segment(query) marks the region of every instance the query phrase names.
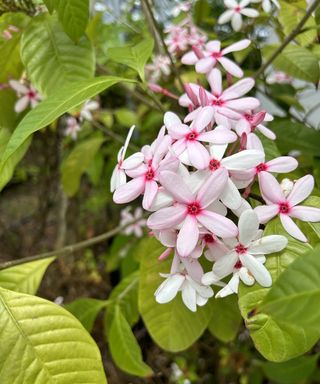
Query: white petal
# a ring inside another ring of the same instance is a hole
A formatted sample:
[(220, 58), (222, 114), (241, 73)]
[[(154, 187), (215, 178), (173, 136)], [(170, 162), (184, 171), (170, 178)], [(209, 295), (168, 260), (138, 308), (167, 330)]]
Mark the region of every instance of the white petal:
[(158, 288), (155, 294), (156, 301), (161, 304), (163, 303), (167, 303), (173, 299), (176, 295), (181, 286), (185, 280), (185, 277), (179, 274), (175, 274), (175, 275), (169, 277), (164, 281), (162, 283)]
[(256, 235), (257, 232), (259, 227), (259, 222), (257, 214), (252, 210), (245, 210), (240, 217), (238, 226), (239, 228), (239, 239), (240, 243), (246, 246), (253, 240)]

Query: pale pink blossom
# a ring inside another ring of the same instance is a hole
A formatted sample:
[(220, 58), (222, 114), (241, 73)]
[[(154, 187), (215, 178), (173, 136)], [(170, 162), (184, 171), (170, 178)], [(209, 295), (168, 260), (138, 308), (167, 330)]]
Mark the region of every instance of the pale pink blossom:
[(262, 196), (267, 203), (267, 205), (259, 206), (255, 208), (255, 212), (257, 213), (260, 223), (264, 224), (274, 217), (279, 216), (284, 229), (293, 237), (303, 242), (307, 242), (307, 239), (300, 229), (291, 218), (295, 218), (304, 221), (316, 222), (320, 221), (320, 209), (318, 208), (303, 206), (298, 204), (304, 201), (311, 193), (314, 187), (314, 179), (311, 175), (307, 175), (297, 180), (294, 185), (290, 193), (286, 197), (275, 177), (266, 172), (262, 172), (260, 176), (260, 188)]
[(19, 98), (15, 105), (15, 110), (18, 114), (19, 113), (25, 110), (29, 105), (33, 108), (38, 104), (41, 99), (40, 95), (33, 86), (29, 86), (25, 85), (18, 81), (14, 80), (10, 80), (9, 83), (12, 89), (16, 91), (18, 98)]
[(269, 84), (288, 84), (292, 83), (293, 79), (292, 77), (283, 72), (279, 71), (274, 71), (267, 76), (266, 82)]
[(154, 82), (158, 82), (161, 78), (163, 76), (169, 76), (171, 72), (170, 64), (170, 60), (168, 56), (162, 55), (157, 55), (152, 58), (152, 63), (145, 65), (145, 69), (150, 81)]
[(75, 117), (71, 116), (68, 116), (66, 120), (66, 127), (64, 132), (65, 136), (69, 136), (74, 140), (78, 139), (77, 138), (78, 133), (81, 131), (81, 127), (78, 121)]
[[(121, 211), (120, 214), (121, 218), (120, 223), (121, 226), (126, 226), (123, 230), (122, 232), (127, 235), (131, 235), (132, 234), (139, 238), (143, 236), (143, 229), (146, 225), (146, 219), (143, 218), (143, 212), (141, 208), (137, 207), (133, 213), (131, 213), (131, 207), (127, 207)], [(133, 223), (129, 225), (128, 226), (129, 223)]]
[(184, 55), (181, 60), (183, 64), (194, 65), (197, 72), (207, 74), (219, 63), (227, 72), (236, 77), (243, 77), (243, 71), (239, 66), (229, 59), (224, 56), (230, 53), (242, 50), (246, 48), (251, 44), (250, 40), (246, 39), (233, 44), (228, 47), (221, 49), (221, 43), (217, 40), (207, 42), (204, 47), (201, 51), (203, 57), (199, 58), (194, 51), (189, 52)]
[(224, 0), (224, 6), (229, 9), (222, 13), (218, 20), (218, 24), (223, 24), (227, 23), (231, 20), (231, 25), (234, 31), (240, 31), (242, 27), (243, 21), (242, 16), (246, 16), (248, 17), (255, 18), (259, 16), (259, 12), (252, 8), (247, 8), (251, 1), (249, 0), (243, 0), (239, 2), (235, 0)]
[(244, 132), (248, 137), (248, 143), (253, 142), (258, 139), (260, 143), (259, 147), (263, 147), (261, 142), (255, 134), (254, 132), (257, 131), (259, 132), (269, 139), (274, 140), (276, 139), (276, 135), (268, 128), (261, 123), (271, 121), (273, 120), (273, 116), (268, 113), (264, 111), (259, 111), (261, 112), (254, 113), (250, 111), (245, 111), (238, 114), (240, 115), (235, 124), (235, 129), (240, 138)]
[(87, 100), (83, 106), (80, 112), (80, 120), (84, 120), (91, 121), (93, 120), (93, 116), (92, 113), (97, 110), (99, 109), (99, 104), (97, 101), (93, 100)]
[(263, 264), (265, 260), (264, 255), (280, 251), (286, 247), (288, 241), (285, 236), (275, 235), (261, 237), (261, 232), (259, 229), (259, 222), (257, 214), (251, 210), (246, 210), (241, 215), (238, 223), (239, 235), (237, 239), (228, 239), (230, 251), (216, 261), (211, 272), (206, 273), (202, 279), (202, 283), (206, 285), (210, 284), (214, 284), (218, 281), (233, 273), (233, 276), (227, 287), (220, 292), (219, 296), (223, 297), (231, 293), (237, 293), (240, 278), (245, 284), (252, 285), (253, 281), (249, 276), (252, 276), (262, 287), (269, 287), (272, 283), (272, 279), (270, 273)]

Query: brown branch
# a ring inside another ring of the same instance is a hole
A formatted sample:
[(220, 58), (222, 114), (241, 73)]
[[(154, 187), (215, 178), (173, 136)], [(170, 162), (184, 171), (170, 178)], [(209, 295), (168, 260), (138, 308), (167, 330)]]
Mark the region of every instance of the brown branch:
[(285, 39), (282, 44), (278, 47), (268, 60), (261, 66), (253, 76), (254, 79), (257, 79), (273, 62), (277, 57), (284, 49), (300, 32), (302, 28), (312, 14), (319, 5), (320, 4), (320, 0), (315, 0), (307, 11), (303, 18), (300, 21), (297, 25)]

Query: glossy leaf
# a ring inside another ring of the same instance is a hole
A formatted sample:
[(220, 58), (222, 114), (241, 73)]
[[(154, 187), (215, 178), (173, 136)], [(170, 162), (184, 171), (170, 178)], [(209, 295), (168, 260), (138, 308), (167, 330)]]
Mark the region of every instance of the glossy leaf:
[(232, 341), (236, 336), (239, 330), (242, 318), (239, 310), (237, 297), (236, 295), (232, 295), (222, 299), (217, 299), (211, 300), (212, 312), (212, 316), (210, 320), (208, 328), (212, 335), (221, 341), (226, 342)]
[(109, 337), (109, 345), (112, 356), (117, 365), (124, 371), (134, 375), (143, 377), (152, 375), (152, 371), (150, 367), (143, 362), (141, 350), (130, 327), (119, 306), (117, 306), (115, 312), (113, 320), (110, 328)]
[(38, 289), (42, 279), (49, 265), (53, 262), (55, 258), (49, 258), (26, 263), (8, 268), (0, 271), (0, 287), (14, 291), (29, 294), (35, 294)]
[(77, 320), (66, 310), (48, 301), (37, 297), (0, 289), (0, 338), (5, 341), (0, 344), (0, 383), (11, 383), (13, 377), (15, 384), (31, 383), (36, 384), (68, 384), (72, 383), (105, 384), (106, 380), (98, 348), (91, 337)]
[(69, 197), (73, 196), (78, 190), (80, 185), (80, 181), (82, 174), (86, 171), (100, 147), (105, 139), (101, 137), (93, 137), (77, 144), (65, 160), (62, 165), (62, 184), (65, 192)]
[(110, 48), (108, 51), (109, 56), (112, 60), (117, 62), (128, 66), (138, 72), (138, 73), (143, 82), (144, 80), (144, 68), (146, 63), (152, 54), (154, 43), (153, 39), (148, 38), (134, 46), (124, 47)]
[(81, 323), (89, 333), (91, 332), (96, 318), (100, 311), (108, 305), (107, 301), (90, 298), (81, 298), (73, 301), (64, 307), (75, 316)]
[[(42, 102), (34, 109), (29, 112), (21, 121), (12, 135), (8, 143), (1, 159), (0, 168), (0, 176), (4, 171), (14, 160), (15, 152), (21, 148), (29, 137), (35, 132), (47, 126), (63, 114), (89, 99), (104, 90), (121, 81), (131, 81), (122, 78), (105, 76), (80, 82), (71, 86), (67, 85), (58, 90), (52, 95)], [(6, 184), (3, 180), (0, 184), (1, 189)]]
[(156, 290), (163, 280), (159, 273), (166, 273), (170, 272), (171, 258), (159, 263), (158, 258), (164, 249), (154, 238), (144, 239), (141, 250), (139, 294), (139, 306), (142, 317), (150, 335), (157, 344), (162, 348), (169, 351), (174, 352), (180, 351), (186, 349), (194, 343), (201, 335), (207, 327), (211, 317), (212, 309), (210, 305), (202, 307), (198, 307), (197, 312), (191, 312), (182, 302), (180, 292), (175, 299), (166, 304), (159, 304), (155, 301), (154, 294)]
[(86, 37), (82, 37), (76, 45), (67, 35), (66, 35), (56, 17), (47, 14), (35, 17), (32, 22), (23, 34), (21, 42), (21, 56), (28, 75), (32, 83), (42, 95), (49, 95), (68, 83), (72, 83), (93, 77), (95, 64), (93, 49), (90, 42)]

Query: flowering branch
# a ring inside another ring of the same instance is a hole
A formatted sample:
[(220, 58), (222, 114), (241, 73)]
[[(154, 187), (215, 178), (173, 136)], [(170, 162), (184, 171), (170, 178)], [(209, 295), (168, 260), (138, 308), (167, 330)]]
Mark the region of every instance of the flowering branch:
[(267, 61), (260, 67), (258, 71), (254, 74), (253, 78), (256, 79), (270, 66), (277, 57), (292, 40), (300, 33), (302, 28), (312, 14), (319, 5), (320, 4), (320, 0), (315, 0), (307, 11), (303, 18), (301, 20), (297, 25), (286, 38), (283, 42)]

